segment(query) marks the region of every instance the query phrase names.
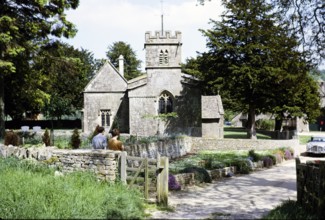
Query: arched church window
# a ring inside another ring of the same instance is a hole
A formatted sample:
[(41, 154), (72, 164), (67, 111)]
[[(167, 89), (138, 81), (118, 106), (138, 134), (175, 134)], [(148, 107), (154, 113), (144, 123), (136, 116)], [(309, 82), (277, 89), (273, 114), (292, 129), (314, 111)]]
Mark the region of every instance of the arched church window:
[(169, 63), (168, 54), (168, 50), (163, 51), (162, 49), (159, 54), (159, 64), (162, 65), (168, 65)]
[(173, 111), (173, 102), (171, 97), (168, 97), (166, 101), (167, 106), (166, 107), (167, 113), (169, 113)]
[(161, 94), (159, 98), (159, 106), (158, 113), (160, 114), (169, 113), (173, 112), (173, 99), (172, 95), (166, 92), (165, 92)]
[(159, 114), (161, 114), (165, 113), (166, 106), (165, 99), (162, 97), (160, 97), (159, 100)]

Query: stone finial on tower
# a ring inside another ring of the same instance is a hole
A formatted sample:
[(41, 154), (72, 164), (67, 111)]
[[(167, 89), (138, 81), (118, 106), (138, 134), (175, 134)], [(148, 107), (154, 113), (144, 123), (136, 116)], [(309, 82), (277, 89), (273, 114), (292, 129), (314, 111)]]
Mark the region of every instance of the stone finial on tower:
[(119, 72), (124, 78), (124, 59), (123, 55), (120, 55), (118, 59), (119, 63)]

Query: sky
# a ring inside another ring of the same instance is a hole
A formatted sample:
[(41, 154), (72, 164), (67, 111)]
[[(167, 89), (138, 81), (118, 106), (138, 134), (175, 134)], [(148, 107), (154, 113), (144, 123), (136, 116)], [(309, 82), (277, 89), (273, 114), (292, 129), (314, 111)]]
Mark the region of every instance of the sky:
[(212, 24), (209, 24), (210, 19), (216, 20), (220, 20), (220, 16), (223, 10), (221, 4), (221, 0), (206, 1), (204, 6), (197, 4), (197, 0), (98, 0), (80, 0), (79, 7), (75, 10), (71, 10), (67, 12), (67, 20), (75, 24), (78, 31), (75, 37), (64, 41), (79, 49), (83, 48), (93, 53), (95, 59), (107, 58), (106, 55), (109, 46), (112, 46), (114, 42), (122, 41), (127, 43), (136, 53), (138, 59), (142, 61), (142, 69), (144, 69), (145, 59), (144, 43), (145, 37), (145, 32), (150, 31), (153, 33), (156, 31), (161, 31), (161, 16), (163, 13), (163, 27), (164, 31), (181, 31), (183, 44), (182, 49), (182, 63), (187, 58), (196, 57), (197, 53), (206, 51), (206, 39), (198, 29), (208, 30), (212, 28)]

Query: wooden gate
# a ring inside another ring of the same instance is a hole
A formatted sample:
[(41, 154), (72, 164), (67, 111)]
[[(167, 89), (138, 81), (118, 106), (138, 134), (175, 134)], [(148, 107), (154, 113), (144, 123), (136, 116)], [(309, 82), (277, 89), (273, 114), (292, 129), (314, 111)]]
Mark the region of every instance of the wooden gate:
[(127, 184), (131, 187), (137, 186), (143, 190), (146, 201), (150, 201), (150, 195), (153, 194), (155, 198), (157, 204), (168, 206), (168, 188), (169, 162), (168, 157), (161, 157), (158, 153), (156, 159), (128, 156), (126, 151), (121, 152), (120, 165), (120, 175), (121, 181), (125, 184)]

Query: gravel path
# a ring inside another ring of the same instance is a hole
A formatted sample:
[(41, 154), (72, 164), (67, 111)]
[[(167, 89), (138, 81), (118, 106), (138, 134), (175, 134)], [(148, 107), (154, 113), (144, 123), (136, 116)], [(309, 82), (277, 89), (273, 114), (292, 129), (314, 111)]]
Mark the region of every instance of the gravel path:
[(152, 213), (151, 219), (255, 219), (260, 218), (283, 201), (289, 199), (296, 200), (296, 179), (295, 160), (289, 160), (271, 168), (260, 171), (256, 171), (248, 175), (241, 175), (223, 179), (201, 187), (192, 187), (185, 191), (175, 192), (170, 192), (169, 197), (169, 205), (175, 208), (175, 212), (159, 211)]
[[(203, 186), (202, 187), (194, 186), (182, 191), (169, 193), (169, 205), (176, 209), (172, 212), (162, 211), (153, 212), (149, 219), (259, 219), (287, 199), (296, 200), (297, 193), (296, 190), (296, 173), (295, 160), (293, 159), (282, 163), (271, 168), (253, 172), (247, 175), (237, 175), (230, 178), (225, 178)], [(306, 149), (306, 145), (300, 145), (296, 147), (294, 155), (299, 157), (303, 164), (308, 160), (325, 160), (325, 157), (316, 158), (303, 156)], [(310, 132), (305, 134), (312, 135)]]

